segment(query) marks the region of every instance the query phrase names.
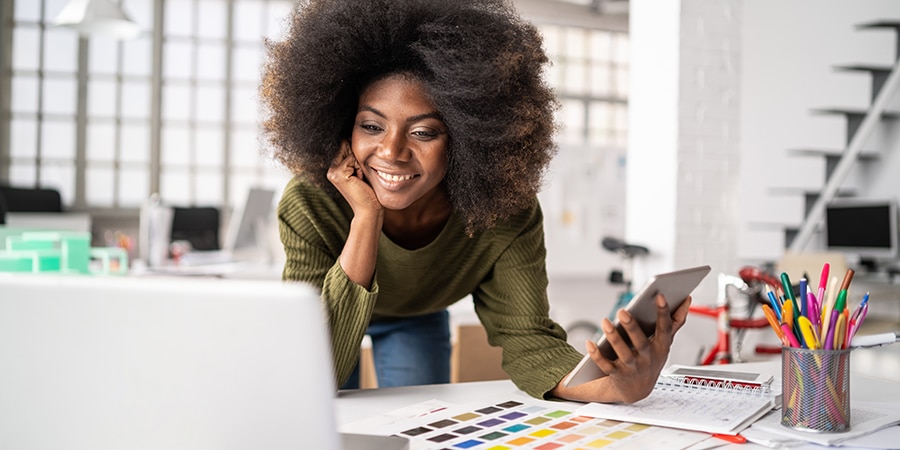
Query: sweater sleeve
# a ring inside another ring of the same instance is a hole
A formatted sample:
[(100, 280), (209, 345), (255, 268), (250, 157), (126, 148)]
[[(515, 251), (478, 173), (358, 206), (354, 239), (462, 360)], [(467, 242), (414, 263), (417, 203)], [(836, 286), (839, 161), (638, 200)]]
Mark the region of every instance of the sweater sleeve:
[(503, 348), (503, 367), (517, 387), (534, 397), (543, 398), (575, 367), (583, 356), (567, 343), (565, 330), (549, 317), (549, 305), (547, 297), (547, 277), (545, 265), (546, 251), (544, 241), (540, 207), (536, 205), (532, 210), (523, 228), (496, 262), (490, 276), (481, 284), (473, 295), (476, 311), (487, 332), (489, 343)]
[(295, 179), (289, 183), (278, 205), (279, 230), (286, 257), (282, 278), (286, 281), (297, 281), (309, 283), (319, 288), (328, 316), (331, 339), (334, 370), (337, 386), (341, 386), (350, 376), (359, 359), (360, 346), (370, 319), (379, 290), (376, 278), (370, 291), (350, 280), (340, 266), (339, 259), (346, 237), (349, 222), (341, 208), (322, 191)]

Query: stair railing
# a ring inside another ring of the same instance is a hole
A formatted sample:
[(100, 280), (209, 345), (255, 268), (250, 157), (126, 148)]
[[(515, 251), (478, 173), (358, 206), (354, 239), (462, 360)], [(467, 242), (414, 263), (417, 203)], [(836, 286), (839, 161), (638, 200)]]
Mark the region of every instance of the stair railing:
[(822, 191), (811, 208), (789, 248), (792, 253), (800, 253), (805, 248), (823, 217), (826, 205), (835, 197), (840, 186), (849, 174), (861, 151), (864, 144), (874, 130), (889, 101), (900, 84), (900, 58), (895, 63), (891, 72), (881, 88), (864, 118), (848, 144)]

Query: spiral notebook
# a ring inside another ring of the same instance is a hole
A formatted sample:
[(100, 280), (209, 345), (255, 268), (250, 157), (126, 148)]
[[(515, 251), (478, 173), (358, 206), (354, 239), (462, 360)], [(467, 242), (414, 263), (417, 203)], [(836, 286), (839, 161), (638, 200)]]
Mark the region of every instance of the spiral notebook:
[(777, 398), (771, 389), (749, 388), (738, 386), (689, 382), (670, 377), (662, 376), (648, 397), (632, 404), (612, 404), (590, 403), (579, 408), (576, 413), (585, 416), (682, 429), (732, 435), (737, 434), (775, 407)]

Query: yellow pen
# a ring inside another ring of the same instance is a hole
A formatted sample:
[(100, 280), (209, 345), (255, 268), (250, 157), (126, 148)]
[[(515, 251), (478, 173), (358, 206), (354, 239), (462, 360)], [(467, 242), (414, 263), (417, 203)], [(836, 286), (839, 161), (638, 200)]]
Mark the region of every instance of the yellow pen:
[(806, 348), (815, 350), (819, 348), (819, 341), (816, 335), (816, 331), (808, 317), (802, 316), (798, 320), (799, 326)]
[(844, 340), (844, 336), (846, 324), (846, 316), (843, 314), (838, 314), (833, 337), (833, 344), (832, 349), (839, 350), (843, 348)]
[(782, 318), (782, 323), (786, 324), (791, 328), (793, 328), (793, 318), (794, 320), (793, 311), (793, 302), (788, 298), (786, 298), (783, 305)]

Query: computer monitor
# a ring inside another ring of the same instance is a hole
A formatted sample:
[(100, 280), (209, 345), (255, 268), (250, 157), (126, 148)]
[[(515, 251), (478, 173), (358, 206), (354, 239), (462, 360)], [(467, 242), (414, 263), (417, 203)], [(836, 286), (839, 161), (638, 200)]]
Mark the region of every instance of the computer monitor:
[(251, 188), (248, 193), (245, 204), (234, 212), (227, 231), (223, 249), (235, 253), (254, 249), (258, 251), (260, 247), (268, 244), (260, 241), (265, 234), (265, 227), (271, 224), (273, 219), (273, 201), (275, 194), (275, 190), (264, 188)]
[(839, 251), (857, 256), (862, 261), (883, 261), (896, 259), (898, 255), (898, 218), (897, 203), (895, 199), (840, 199), (826, 205), (825, 218), (826, 246), (828, 250)]

